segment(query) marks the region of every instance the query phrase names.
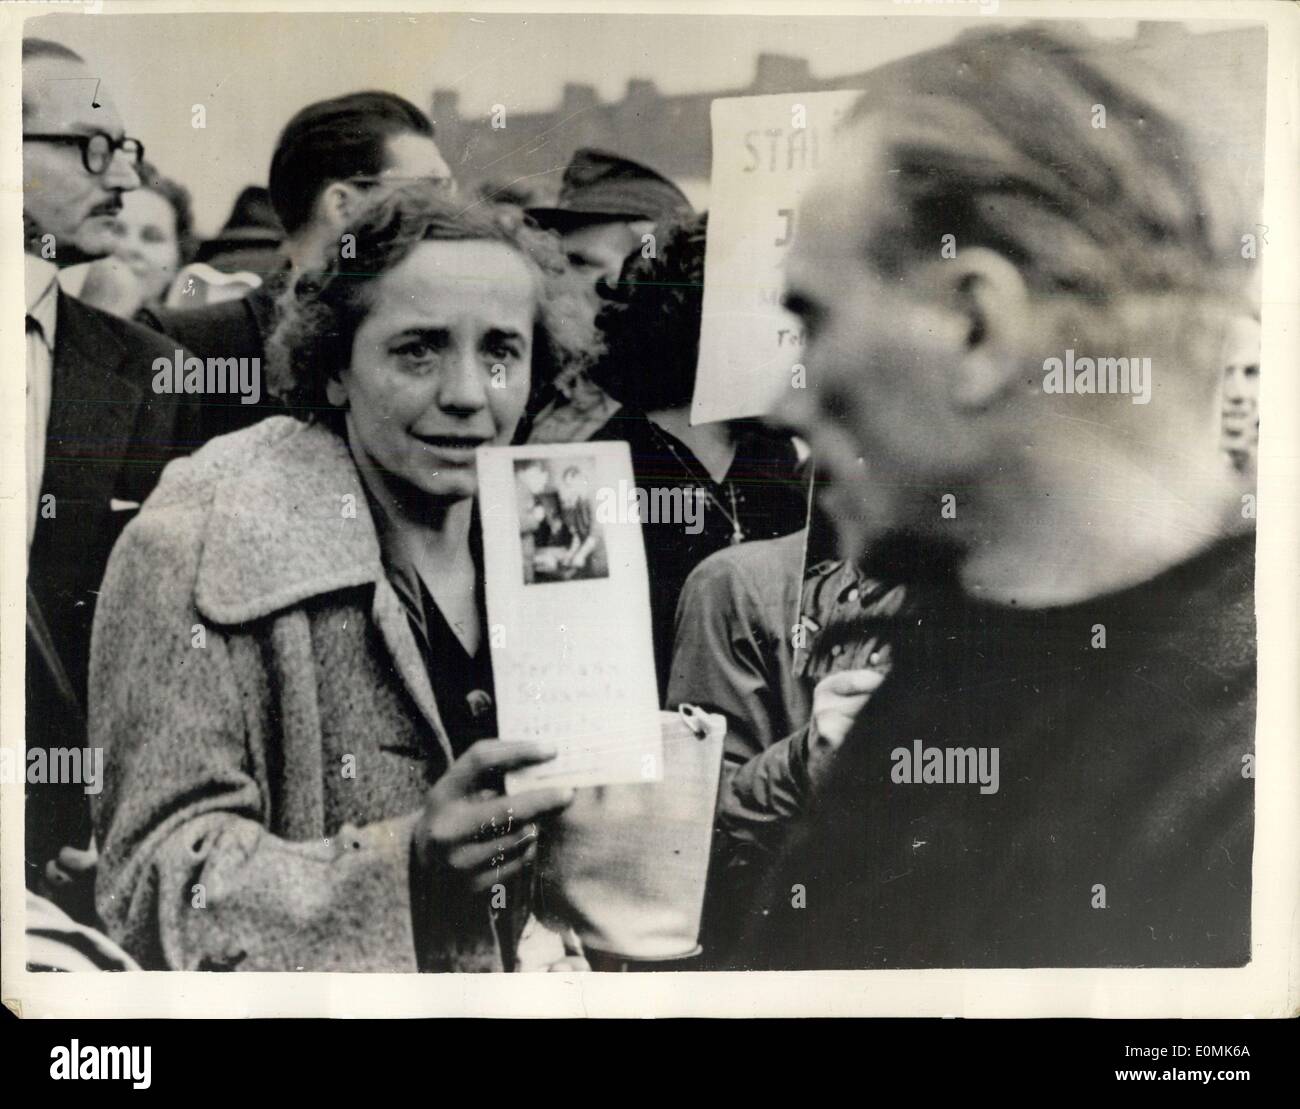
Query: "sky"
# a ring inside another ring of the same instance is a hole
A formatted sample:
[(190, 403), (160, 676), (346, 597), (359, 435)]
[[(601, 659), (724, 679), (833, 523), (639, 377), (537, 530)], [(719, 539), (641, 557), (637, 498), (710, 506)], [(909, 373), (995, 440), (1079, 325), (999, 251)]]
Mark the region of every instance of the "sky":
[[(28, 24), (27, 33), (58, 39), (82, 53), (113, 97), (130, 133), (143, 140), (149, 160), (191, 189), (200, 234), (216, 232), (244, 184), (263, 182), (278, 133), (291, 114), (309, 102), (366, 87), (388, 88), (428, 110), (435, 86), (459, 90), (461, 114), (487, 113), (498, 102), (511, 111), (545, 110), (557, 106), (565, 81), (594, 84), (603, 100), (619, 100), (631, 78), (652, 78), (664, 94), (742, 87), (751, 82), (758, 53), (766, 51), (806, 57), (818, 78), (859, 71), (949, 41), (960, 31), (988, 21), (973, 15), (938, 18), (905, 15), (868, 18), (486, 14), (246, 14), (51, 16)], [(197, 104), (204, 105), (205, 128), (193, 127)]]

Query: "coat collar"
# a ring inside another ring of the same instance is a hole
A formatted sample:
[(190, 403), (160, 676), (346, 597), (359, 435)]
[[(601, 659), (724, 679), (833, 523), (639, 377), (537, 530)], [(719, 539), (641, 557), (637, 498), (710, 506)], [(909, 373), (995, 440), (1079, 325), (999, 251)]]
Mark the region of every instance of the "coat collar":
[(244, 431), (217, 438), (208, 446), (210, 464), (229, 467), (217, 484), (206, 525), (197, 573), (194, 601), (201, 615), (216, 624), (236, 624), (256, 620), (324, 594), (372, 584), (371, 614), (400, 679), (429, 726), (448, 764), (455, 759), (452, 746), (438, 711), (432, 685), (403, 604), (385, 574), (376, 528), (360, 475), (345, 441), (325, 426), (304, 424), (291, 417), (272, 417)]
[(202, 546), (195, 595), (200, 612), (216, 623), (240, 623), (255, 620), (318, 595), (378, 581), (384, 576), (376, 530), (362, 483), (345, 442), (330, 429), (281, 416), (213, 444), (234, 452), (232, 469), (217, 484)]

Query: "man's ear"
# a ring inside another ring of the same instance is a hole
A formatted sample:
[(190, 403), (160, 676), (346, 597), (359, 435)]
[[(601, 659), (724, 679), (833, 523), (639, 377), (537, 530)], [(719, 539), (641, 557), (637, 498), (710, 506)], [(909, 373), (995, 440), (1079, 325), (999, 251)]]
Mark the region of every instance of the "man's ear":
[(345, 182), (335, 181), (326, 186), (318, 197), (316, 208), (318, 215), (335, 228), (340, 228), (345, 225), (354, 206), (358, 191)]
[(984, 409), (1019, 380), (1023, 336), (1029, 326), (1029, 290), (1017, 266), (998, 252), (985, 248), (959, 250), (956, 258), (931, 264), (932, 278), (938, 285), (939, 299), (965, 321), (965, 349), (956, 362), (952, 380), (953, 403), (963, 408)]
[(348, 402), (348, 396), (346, 387), (338, 377), (331, 377), (326, 384), (326, 399), (333, 406), (339, 408), (347, 408)]

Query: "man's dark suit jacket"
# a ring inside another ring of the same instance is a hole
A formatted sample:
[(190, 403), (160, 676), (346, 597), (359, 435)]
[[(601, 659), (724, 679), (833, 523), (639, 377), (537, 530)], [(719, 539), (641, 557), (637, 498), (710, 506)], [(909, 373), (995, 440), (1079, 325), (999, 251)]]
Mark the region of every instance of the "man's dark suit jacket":
[[(193, 407), (184, 399), (152, 393), (153, 360), (174, 355), (175, 345), (147, 329), (106, 314), (62, 293), (58, 295), (51, 397), (41, 494), (28, 568), (27, 740), (29, 747), (59, 748), (80, 747), (85, 743), (81, 713), (85, 700), (90, 633), (100, 582), (113, 544), (155, 485), (165, 464), (197, 446)], [(27, 786), (27, 865), (37, 871), (65, 845), (86, 846), (90, 830), (86, 797), (80, 784)]]
[(262, 367), (261, 394), (257, 404), (242, 404), (239, 397), (207, 398), (198, 406), (199, 434), (203, 441), (249, 426), (271, 415), (282, 415), (286, 412), (280, 401), (268, 395), (266, 347), (275, 322), (275, 298), (285, 279), (284, 275), (276, 274), (242, 298), (189, 309), (141, 309), (136, 320), (174, 339), (189, 352), (200, 358), (259, 358)]

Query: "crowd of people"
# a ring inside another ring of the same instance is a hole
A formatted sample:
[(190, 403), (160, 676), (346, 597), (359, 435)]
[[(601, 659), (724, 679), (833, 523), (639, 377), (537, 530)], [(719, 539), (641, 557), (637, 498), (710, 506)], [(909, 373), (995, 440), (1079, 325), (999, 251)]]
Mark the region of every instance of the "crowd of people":
[[(370, 89), (303, 106), (216, 238), (197, 242), (187, 190), (149, 161), (105, 88), (94, 108), (76, 90), (87, 61), (56, 41), (23, 41), (28, 487), (27, 748), (103, 750), (97, 786), (29, 780), (25, 810), (31, 966), (365, 971), (583, 969), (597, 959), (559, 931), (529, 945), (538, 846), (575, 792), (545, 787), (506, 798), (501, 776), (557, 752), (497, 733), (475, 465), (478, 446), (601, 441), (629, 443), (636, 487), (699, 506), (699, 520), (643, 523), (660, 704), (699, 706), (728, 724), (697, 966), (713, 970), (972, 966), (1239, 965), (1249, 958), (1255, 673), (1253, 486), (1258, 433), (1259, 309), (1237, 231), (1252, 220), (1218, 207), (1217, 178), (1179, 124), (1093, 62), (1106, 48), (1033, 27), (990, 31), (891, 65), (864, 94), (803, 204), (784, 299), (803, 327), (807, 388), (792, 389), (769, 419), (691, 424), (709, 223), (676, 185), (628, 152), (577, 150), (549, 204), (510, 190), (462, 191), (428, 116), (399, 96)], [(519, 464), (527, 581), (603, 575), (605, 557), (578, 468)], [(1067, 351), (1151, 357), (1154, 402), (1043, 390), (1041, 366)], [(266, 376), (259, 398), (158, 393), (154, 361), (254, 359)], [(955, 750), (994, 772), (980, 779), (943, 777)], [(1097, 102), (1110, 106), (1107, 130), (1088, 126)]]

